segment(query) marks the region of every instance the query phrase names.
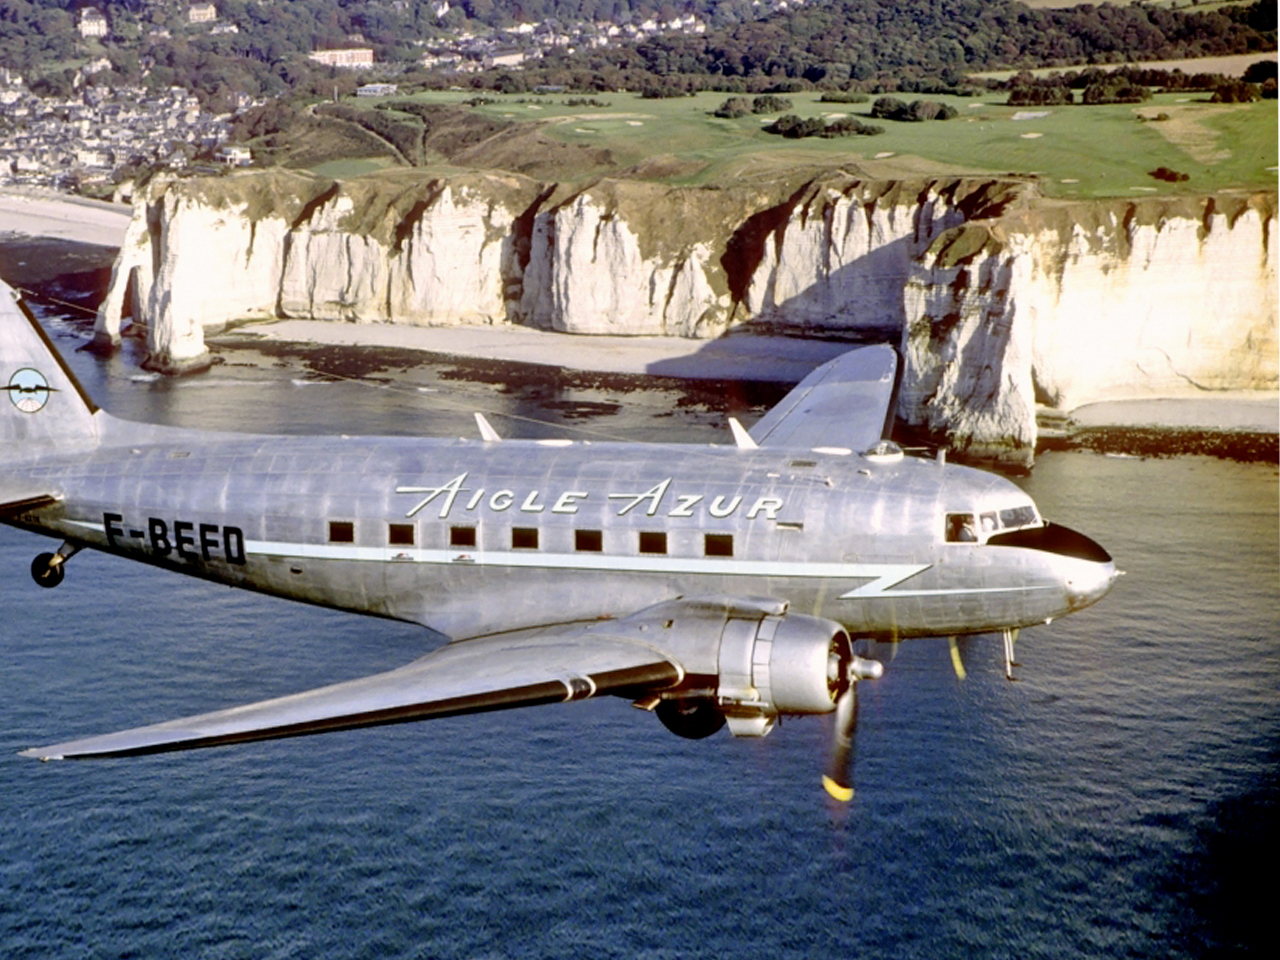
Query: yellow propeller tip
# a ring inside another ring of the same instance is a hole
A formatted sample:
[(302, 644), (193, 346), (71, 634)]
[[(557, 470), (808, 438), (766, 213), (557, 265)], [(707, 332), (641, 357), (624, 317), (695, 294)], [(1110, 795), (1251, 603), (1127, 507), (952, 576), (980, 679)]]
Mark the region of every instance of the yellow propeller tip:
[(823, 786), (828, 794), (837, 801), (846, 802), (851, 801), (854, 795), (853, 788), (840, 785), (829, 777), (824, 775), (822, 779)]

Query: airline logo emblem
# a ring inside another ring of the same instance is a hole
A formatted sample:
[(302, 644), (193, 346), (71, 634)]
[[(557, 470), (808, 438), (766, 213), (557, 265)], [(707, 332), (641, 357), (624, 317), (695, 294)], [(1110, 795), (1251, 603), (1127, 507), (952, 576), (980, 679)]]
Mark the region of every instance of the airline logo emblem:
[(52, 390), (43, 374), (33, 368), (22, 368), (14, 373), (5, 388), (12, 402), (17, 409), (25, 413), (36, 413), (46, 405)]

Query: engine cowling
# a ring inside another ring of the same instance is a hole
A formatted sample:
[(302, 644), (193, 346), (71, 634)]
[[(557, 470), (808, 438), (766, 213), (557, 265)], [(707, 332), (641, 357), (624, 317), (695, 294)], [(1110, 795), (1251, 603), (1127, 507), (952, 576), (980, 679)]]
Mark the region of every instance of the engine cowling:
[(686, 678), (680, 685), (641, 705), (654, 707), (665, 726), (680, 736), (696, 739), (712, 734), (726, 721), (735, 736), (765, 736), (781, 714), (829, 714), (849, 684), (849, 665), (854, 661), (850, 639), (844, 629), (835, 621), (789, 612), (787, 602), (773, 599), (711, 596), (685, 598), (651, 607), (609, 627), (612, 634), (625, 626), (637, 639), (657, 646), (683, 667)]
[(835, 622), (815, 617), (785, 613), (765, 616), (756, 621), (742, 618), (727, 619), (720, 643), (717, 700), (734, 736), (764, 736), (771, 730), (780, 714), (820, 714), (832, 712), (848, 681), (845, 667), (853, 655), (848, 634)]

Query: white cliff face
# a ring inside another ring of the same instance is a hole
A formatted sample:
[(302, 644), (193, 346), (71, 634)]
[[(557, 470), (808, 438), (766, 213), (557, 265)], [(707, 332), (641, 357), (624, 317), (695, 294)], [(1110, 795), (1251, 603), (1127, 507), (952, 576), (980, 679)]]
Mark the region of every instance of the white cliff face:
[(475, 190), (444, 188), (428, 215), (417, 221), (405, 241), (402, 255), (391, 259), (389, 283), (389, 316), (414, 324), (466, 324), (502, 322), (506, 315), (506, 279), (518, 272), (513, 249), (512, 223), (515, 211), (496, 208)]
[(1025, 183), (969, 180), (869, 183), (838, 172), (799, 186), (691, 188), (605, 180), (575, 192), (513, 176), (477, 173), (441, 181), (409, 174), (344, 182), (278, 172), (210, 180), (153, 183), (140, 198), (98, 320), (97, 340), (118, 343), (127, 289), (134, 319), (145, 326), (153, 364), (177, 371), (201, 362), (204, 332), (244, 318), (295, 316), (346, 322), (432, 325), (519, 323), (572, 333), (708, 337), (747, 322), (901, 340), (905, 367), (898, 414), (949, 437), (952, 445), (1019, 459), (1034, 449), (1036, 403), (1069, 409), (1096, 400), (1223, 389), (1274, 389), (1277, 382), (1276, 197), (1047, 203)]
[(430, 206), (400, 234), (395, 212), (390, 207), (372, 232), (356, 232), (351, 221), (357, 217), (356, 198), (339, 192), (284, 238), (283, 272), (279, 277), (279, 315), (361, 323), (385, 322), (430, 325), (500, 322), (506, 311), (502, 278), (509, 268), (512, 210), (496, 209), (473, 190), (445, 187), (431, 198)]
[(292, 231), (286, 239), (283, 274), (279, 277), (279, 306), (281, 315), (339, 321), (370, 322), (386, 318), (388, 307), (389, 251), (372, 236), (353, 232), (347, 226), (355, 205), (351, 197), (339, 194), (315, 211), (309, 221)]
[(908, 322), (902, 333), (903, 375), (899, 390), (898, 411), (903, 420), (948, 437), (951, 445), (973, 455), (1030, 462), (1036, 440), (1035, 397), (1031, 373), (1029, 331), (1015, 322), (1012, 289), (1015, 274), (1008, 261), (998, 256), (982, 255), (963, 265), (920, 270), (907, 287)]
[(237, 199), (233, 180), (215, 200), (172, 183), (155, 184), (140, 198), (97, 322), (97, 341), (118, 344), (126, 292), (132, 285), (133, 318), (146, 327), (151, 364), (165, 370), (186, 370), (206, 355), (203, 335), (237, 320), (287, 316), (366, 323), (385, 322), (434, 325), (504, 321), (508, 309), (504, 278), (520, 272), (513, 253), (512, 225), (521, 205), (510, 206), (474, 187), (445, 185), (442, 189), (423, 188), (421, 200), (402, 213), (395, 194), (382, 198), (313, 182), (314, 202), (295, 211), (252, 209), (262, 198)]
[[(222, 181), (154, 184), (138, 201), (137, 212), (99, 323), (100, 338), (118, 340), (125, 287), (133, 281), (133, 314), (150, 332), (153, 353), (179, 364), (202, 352), (201, 332), (244, 317), (291, 316), (359, 323), (384, 322), (426, 325), (515, 322), (579, 334), (716, 336), (734, 323), (758, 319), (838, 330), (899, 330), (903, 321), (901, 289), (915, 257), (938, 232), (965, 219), (955, 201), (931, 186), (884, 194), (844, 174), (812, 182), (794, 198), (741, 188), (687, 189), (608, 181), (551, 204), (551, 191), (520, 179), (477, 176), (446, 182), (436, 180), (335, 183), (293, 174), (280, 184), (267, 175)], [(279, 195), (289, 190), (306, 194), (283, 210)]]
[(902, 338), (906, 367), (898, 412), (910, 422), (946, 431), (963, 446), (1028, 449), (1035, 445), (1035, 402), (1067, 410), (1099, 400), (1145, 397), (1200, 396), (1213, 390), (1274, 389), (1280, 376), (1274, 202), (1238, 203), (1231, 214), (1204, 200), (1198, 210), (1118, 205), (1086, 223), (1058, 221), (1054, 226), (1014, 219), (991, 229), (974, 224), (943, 237), (920, 259), (906, 288), (907, 319)]
[(727, 293), (716, 293), (709, 276), (719, 268), (713, 261), (713, 238), (666, 238), (666, 252), (645, 254), (639, 234), (612, 208), (586, 193), (535, 219), (530, 261), (523, 278), (521, 314), (527, 323), (569, 333), (585, 334), (703, 336), (724, 330), (731, 305)]
[(112, 285), (97, 318), (97, 338), (119, 342), (122, 302), (131, 283), (135, 314), (146, 320), (148, 353), (155, 368), (176, 372), (200, 365), (207, 357), (203, 332), (223, 327), (229, 320), (275, 316), (281, 268), (282, 240), (289, 226), (280, 218), (248, 219), (244, 204), (215, 208), (171, 189), (150, 202), (144, 200), (137, 205), (113, 274)]
[(846, 184), (834, 184), (795, 205), (783, 227), (770, 237), (761, 266), (753, 275), (747, 298), (748, 313), (763, 318), (835, 330), (854, 328), (869, 330), (878, 328), (893, 336), (901, 330), (904, 319), (902, 292), (918, 255), (941, 231), (964, 222), (964, 215), (931, 188), (920, 200), (881, 203)]
[[(1192, 394), (1222, 389), (1273, 388), (1277, 379), (1277, 252), (1274, 238), (1275, 220), (1252, 208), (1231, 223), (1227, 215), (1211, 214), (1201, 221), (1179, 218), (1140, 226), (1100, 228), (1091, 236), (1079, 229), (1055, 249), (1046, 235), (1027, 245), (1044, 262), (1056, 254), (1065, 261), (1057, 283), (1040, 271), (1026, 278), (1027, 293), (1034, 295), (1032, 362), (1045, 397), (1065, 409), (1096, 400), (1139, 396)], [(1120, 233), (1128, 241), (1128, 256), (1109, 255), (1103, 242), (1108, 232)]]

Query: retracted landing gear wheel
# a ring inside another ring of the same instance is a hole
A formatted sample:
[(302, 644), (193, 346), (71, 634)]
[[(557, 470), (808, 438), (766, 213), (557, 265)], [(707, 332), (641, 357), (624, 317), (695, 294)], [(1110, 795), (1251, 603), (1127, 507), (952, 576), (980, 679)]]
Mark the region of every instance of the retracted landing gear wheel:
[(62, 563), (54, 563), (55, 557), (54, 553), (42, 553), (33, 560), (31, 566), (31, 574), (37, 584), (46, 588), (54, 588), (62, 582), (65, 576), (65, 570)]

